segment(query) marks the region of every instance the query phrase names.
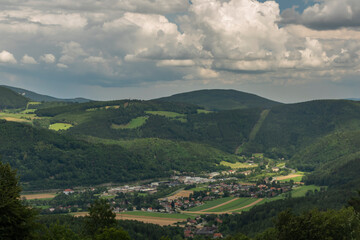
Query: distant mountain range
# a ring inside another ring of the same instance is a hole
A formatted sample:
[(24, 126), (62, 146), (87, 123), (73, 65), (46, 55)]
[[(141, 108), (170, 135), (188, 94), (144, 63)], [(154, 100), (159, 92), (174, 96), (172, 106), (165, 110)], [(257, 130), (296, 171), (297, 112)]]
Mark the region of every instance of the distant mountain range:
[(169, 97), (165, 97), (157, 99), (158, 100), (170, 102), (179, 102), (193, 104), (201, 106), (208, 110), (217, 110), (215, 111), (224, 110), (244, 109), (253, 108), (269, 108), (283, 104), (278, 102), (274, 101), (252, 94), (234, 90), (223, 90), (215, 89), (213, 90), (202, 90), (183, 93), (173, 95)]
[(10, 86), (2, 85), (0, 87), (4, 87), (10, 89), (15, 92), (16, 92), (25, 97), (33, 101), (40, 102), (68, 102), (83, 103), (88, 102), (93, 100), (83, 98), (79, 98), (67, 99), (56, 98), (51, 96), (39, 94), (31, 91), (20, 88), (18, 88)]

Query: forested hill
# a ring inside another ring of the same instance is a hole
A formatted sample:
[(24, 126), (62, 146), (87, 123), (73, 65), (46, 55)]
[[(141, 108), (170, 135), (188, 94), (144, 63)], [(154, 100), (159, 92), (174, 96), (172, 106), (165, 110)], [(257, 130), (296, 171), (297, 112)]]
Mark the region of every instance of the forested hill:
[(28, 99), (21, 95), (9, 89), (2, 87), (0, 87), (0, 111), (1, 109), (14, 108), (25, 108), (27, 104), (28, 100)]
[(114, 139), (157, 138), (204, 143), (228, 152), (234, 153), (236, 148), (247, 139), (252, 129), (260, 117), (262, 109), (254, 109), (232, 110), (216, 112), (205, 111), (198, 106), (184, 103), (158, 101), (120, 100), (122, 101), (100, 102), (93, 102), (53, 108), (40, 109), (35, 112), (41, 117), (51, 117), (51, 123), (60, 122), (69, 123), (73, 125), (67, 132), (74, 135), (88, 135), (101, 138)]
[[(38, 189), (61, 188), (101, 184), (111, 182), (121, 183), (170, 176), (174, 170), (184, 172), (193, 172), (212, 171), (223, 168), (216, 165), (229, 155), (203, 145), (188, 143), (179, 143), (154, 139), (147, 141), (120, 144), (108, 142), (105, 144), (80, 140), (48, 130), (35, 128), (27, 125), (0, 120), (0, 153), (3, 162), (9, 162), (13, 168), (17, 169), (25, 189)], [(148, 148), (154, 144), (167, 146), (165, 151), (159, 147), (146, 152), (146, 145)]]
[(360, 103), (358, 102), (343, 100), (320, 100), (294, 104), (290, 104), (273, 107), (266, 118), (252, 143), (248, 145), (248, 151), (265, 152), (269, 155), (290, 157), (295, 153), (308, 146), (318, 139), (336, 131), (344, 132), (345, 131), (352, 131), (360, 129)]
[(270, 100), (256, 95), (239, 91), (233, 90), (225, 90), (215, 89), (213, 90), (202, 90), (184, 93), (176, 94), (171, 96), (158, 99), (162, 101), (179, 102), (194, 104), (201, 106), (208, 110), (231, 110), (235, 109), (258, 108), (270, 108), (274, 106), (281, 105), (281, 103)]
[(32, 100), (32, 101), (41, 102), (71, 102), (82, 103), (91, 101), (91, 100), (83, 98), (64, 99), (56, 98), (51, 96), (35, 93), (35, 92), (20, 88), (13, 87), (11, 86), (6, 86), (4, 85), (0, 87), (2, 87), (10, 89), (13, 91), (18, 93)]

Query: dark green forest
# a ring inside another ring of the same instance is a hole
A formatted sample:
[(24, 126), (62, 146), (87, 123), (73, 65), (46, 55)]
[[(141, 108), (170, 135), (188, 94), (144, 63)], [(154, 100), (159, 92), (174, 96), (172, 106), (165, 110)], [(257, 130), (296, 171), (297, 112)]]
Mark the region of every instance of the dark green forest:
[(198, 172), (215, 170), (220, 168), (215, 164), (220, 162), (227, 154), (215, 149), (210, 151), (204, 146), (199, 146), (199, 151), (190, 144), (183, 143), (179, 145), (170, 141), (166, 143), (170, 146), (166, 151), (154, 150), (150, 156), (150, 150), (142, 149), (143, 153), (131, 147), (127, 149), (117, 144), (88, 143), (88, 141), (80, 140), (45, 129), (39, 129), (26, 125), (0, 120), (0, 152), (4, 161), (9, 163), (18, 170), (24, 189), (40, 189), (91, 185), (112, 182), (128, 182), (157, 177), (169, 177), (174, 170), (188, 172)]
[(216, 110), (214, 111), (227, 110), (241, 109), (252, 108), (270, 108), (282, 104), (256, 95), (238, 91), (232, 90), (214, 90), (200, 90), (191, 92), (176, 94), (171, 96), (157, 99), (166, 102), (180, 102), (193, 104), (201, 106), (208, 110)]
[(12, 91), (9, 89), (0, 86), (0, 110), (5, 109), (25, 108), (27, 105), (28, 99), (21, 95)]

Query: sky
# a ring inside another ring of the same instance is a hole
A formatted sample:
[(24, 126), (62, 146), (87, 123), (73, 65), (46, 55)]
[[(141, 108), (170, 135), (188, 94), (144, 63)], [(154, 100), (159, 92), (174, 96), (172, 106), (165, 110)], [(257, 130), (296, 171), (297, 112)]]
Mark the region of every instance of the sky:
[(275, 1), (255, 0), (59, 0), (1, 0), (0, 9), (0, 84), (24, 88), (40, 93), (63, 98), (84, 97), (96, 100), (131, 99), (150, 99), (198, 89), (233, 89), (252, 93), (275, 100), (287, 103), (317, 99), (360, 98), (360, 0), (279, 0)]

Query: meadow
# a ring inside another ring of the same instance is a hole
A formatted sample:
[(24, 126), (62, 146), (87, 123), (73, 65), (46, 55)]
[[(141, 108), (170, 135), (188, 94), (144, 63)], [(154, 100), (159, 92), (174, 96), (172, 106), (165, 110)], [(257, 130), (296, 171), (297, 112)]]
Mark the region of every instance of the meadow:
[(232, 163), (224, 161), (223, 161), (219, 163), (221, 164), (220, 165), (226, 166), (231, 168), (234, 169), (251, 168), (255, 168), (259, 166), (256, 164), (241, 163), (241, 162)]

